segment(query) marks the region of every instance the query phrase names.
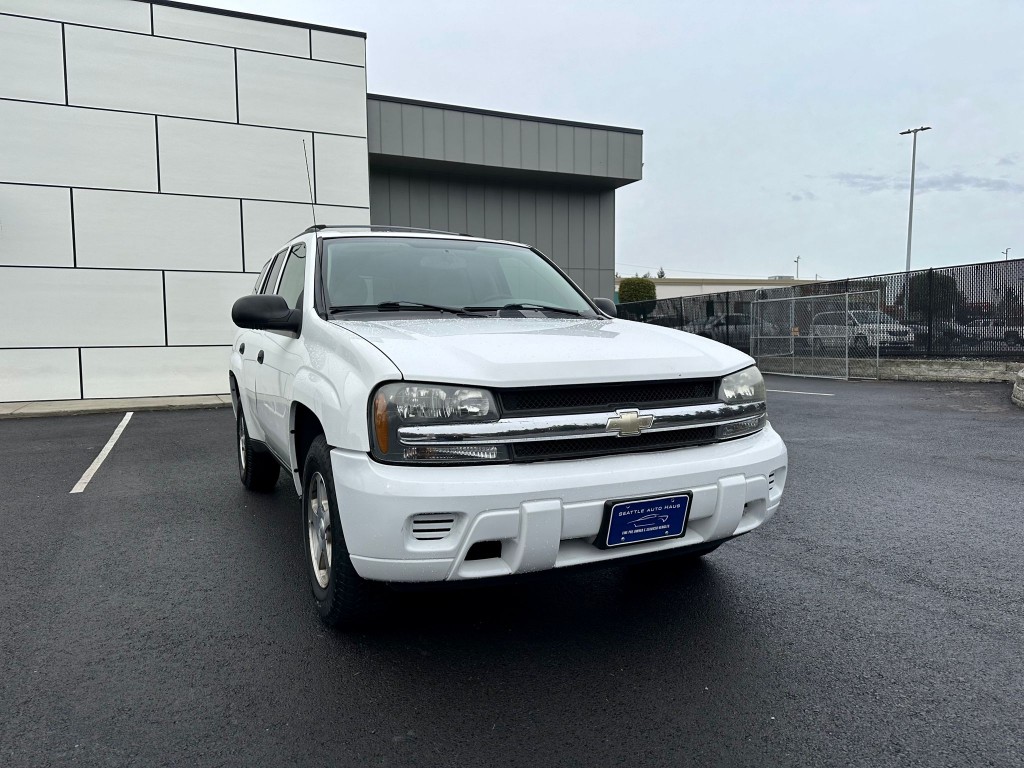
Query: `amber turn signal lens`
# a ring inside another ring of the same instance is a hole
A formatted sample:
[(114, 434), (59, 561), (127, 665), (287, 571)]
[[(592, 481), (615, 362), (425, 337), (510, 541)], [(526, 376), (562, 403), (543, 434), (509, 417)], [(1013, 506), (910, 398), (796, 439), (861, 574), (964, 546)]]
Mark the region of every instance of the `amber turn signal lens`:
[(389, 444), (389, 438), (387, 408), (387, 399), (383, 393), (378, 392), (374, 400), (374, 424), (376, 440), (378, 449), (383, 453), (387, 453)]

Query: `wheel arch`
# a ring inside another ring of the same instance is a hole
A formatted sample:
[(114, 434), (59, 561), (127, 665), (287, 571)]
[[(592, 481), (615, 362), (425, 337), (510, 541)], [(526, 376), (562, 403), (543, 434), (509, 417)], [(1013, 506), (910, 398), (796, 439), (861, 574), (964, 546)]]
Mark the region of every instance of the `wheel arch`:
[(292, 453), (294, 466), (293, 477), (297, 493), (301, 496), (302, 490), (302, 471), (310, 447), (317, 436), (326, 434), (322, 423), (317, 415), (307, 406), (300, 402), (293, 402), (291, 412)]

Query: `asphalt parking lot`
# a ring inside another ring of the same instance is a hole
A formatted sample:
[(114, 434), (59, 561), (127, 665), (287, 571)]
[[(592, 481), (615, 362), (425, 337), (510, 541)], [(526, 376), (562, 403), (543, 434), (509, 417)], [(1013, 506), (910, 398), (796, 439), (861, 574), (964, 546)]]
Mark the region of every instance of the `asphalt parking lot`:
[(1007, 385), (857, 383), (771, 378), (770, 417), (790, 448), (790, 474), (782, 511), (768, 526), (723, 547), (697, 566), (646, 570), (622, 568), (555, 573), (511, 587), (397, 593), (388, 622), (348, 636), (320, 626), (303, 572), (296, 498), (283, 481), (271, 496), (250, 496), (237, 482), (231, 410), (137, 413), (83, 493), (69, 494), (124, 414), (0, 421), (0, 695), (0, 765), (323, 765), (514, 766), (708, 765), (1007, 766), (1024, 762), (1021, 712), (1024, 705), (1024, 412), (1009, 405)]

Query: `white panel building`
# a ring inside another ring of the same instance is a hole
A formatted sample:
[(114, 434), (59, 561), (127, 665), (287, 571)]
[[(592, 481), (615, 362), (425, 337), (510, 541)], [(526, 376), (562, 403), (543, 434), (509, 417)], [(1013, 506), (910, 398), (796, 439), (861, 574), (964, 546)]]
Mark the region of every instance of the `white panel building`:
[[(458, 227), (477, 235), (500, 233), (512, 239), (549, 239), (548, 253), (593, 292), (612, 293), (614, 188), (640, 179), (640, 131), (372, 96), (369, 134), (364, 34), (159, 0), (0, 0), (0, 402), (226, 393), (228, 351), (234, 332), (229, 311), (279, 245), (312, 224), (311, 201), (319, 223), (370, 224), (371, 191), (377, 197), (375, 223)], [(439, 190), (451, 207), (438, 207)], [(461, 153), (449, 159), (449, 144)]]
[(225, 392), (226, 351), (234, 334), (229, 312), (234, 299), (250, 291), (255, 275), (277, 245), (312, 223), (303, 141), (308, 151), (319, 218), (334, 223), (369, 223), (366, 126), (365, 34), (136, 0), (0, 0), (0, 401), (204, 394)]

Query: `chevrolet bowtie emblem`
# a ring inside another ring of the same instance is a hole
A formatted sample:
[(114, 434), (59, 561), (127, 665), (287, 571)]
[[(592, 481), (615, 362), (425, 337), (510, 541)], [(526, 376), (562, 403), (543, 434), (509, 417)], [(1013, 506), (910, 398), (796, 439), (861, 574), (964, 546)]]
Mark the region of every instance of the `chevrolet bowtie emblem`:
[(654, 421), (654, 415), (641, 415), (638, 409), (621, 409), (616, 411), (616, 416), (608, 418), (605, 429), (609, 432), (617, 432), (617, 437), (636, 436), (641, 434), (643, 430), (651, 427)]

